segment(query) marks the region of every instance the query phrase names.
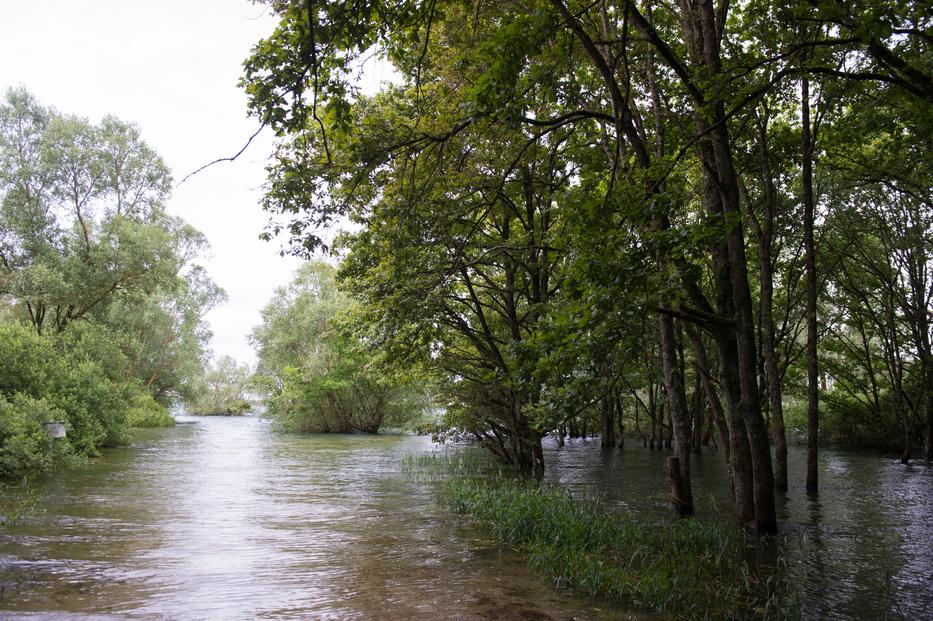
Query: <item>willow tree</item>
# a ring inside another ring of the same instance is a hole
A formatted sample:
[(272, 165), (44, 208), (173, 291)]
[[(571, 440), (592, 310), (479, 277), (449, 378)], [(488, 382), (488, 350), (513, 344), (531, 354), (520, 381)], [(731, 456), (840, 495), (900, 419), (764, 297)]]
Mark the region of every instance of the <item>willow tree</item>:
[(141, 139), (138, 128), (109, 116), (96, 125), (78, 117), (64, 115), (42, 105), (24, 89), (10, 89), (0, 110), (0, 293), (15, 297), (38, 334), (49, 329), (60, 333), (72, 322), (88, 318), (122, 295), (147, 295), (175, 278), (184, 265), (204, 246), (203, 237), (187, 224), (166, 214), (165, 205), (171, 186), (171, 176), (162, 159)]

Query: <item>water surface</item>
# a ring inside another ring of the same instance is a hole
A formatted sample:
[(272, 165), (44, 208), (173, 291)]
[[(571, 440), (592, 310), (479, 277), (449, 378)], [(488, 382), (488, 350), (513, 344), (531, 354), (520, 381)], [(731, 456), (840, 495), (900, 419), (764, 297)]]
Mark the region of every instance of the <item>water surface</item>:
[[(497, 545), (483, 530), (439, 507), (426, 484), (411, 480), (400, 468), (403, 456), (438, 449), (426, 438), (398, 436), (297, 436), (274, 433), (258, 418), (190, 418), (173, 429), (142, 431), (133, 447), (109, 450), (86, 466), (56, 475), (35, 488), (35, 508), (29, 518), (0, 532), (0, 617), (35, 619), (362, 619), (565, 620), (637, 618), (623, 611), (553, 591), (545, 579), (533, 574), (518, 555)], [(782, 536), (749, 552), (768, 565), (782, 552), (793, 584), (798, 588), (806, 619), (933, 619), (933, 469), (922, 462), (908, 467), (870, 453), (823, 450), (820, 463), (821, 495), (811, 500), (803, 493), (804, 450), (791, 446), (790, 493), (779, 498)], [(651, 451), (629, 441), (624, 449), (601, 450), (597, 440), (575, 440), (560, 448), (546, 441), (547, 478), (581, 494), (601, 496), (609, 505), (652, 519), (668, 519), (663, 451)], [(701, 518), (729, 510), (729, 486), (720, 454), (706, 452), (692, 461), (695, 491)]]
[(133, 447), (109, 450), (86, 467), (58, 474), (36, 489), (36, 508), (29, 519), (0, 533), (0, 609), (17, 618), (48, 619), (403, 619), (617, 619), (631, 616), (553, 591), (546, 580), (533, 574), (518, 555), (500, 548), (481, 530), (440, 510), (427, 487), (411, 481), (400, 470), (403, 455), (433, 449), (427, 438), (395, 436), (296, 436), (273, 433), (259, 418), (195, 418), (170, 430), (144, 430)]
[[(800, 595), (804, 619), (895, 619), (933, 621), (933, 469), (927, 461), (917, 461), (905, 467), (896, 456), (885, 457), (871, 452), (821, 448), (819, 464), (820, 495), (809, 499), (804, 490), (806, 450), (804, 446), (789, 446), (789, 493), (777, 497), (781, 534), (776, 540), (751, 552), (762, 562), (772, 564), (779, 553), (783, 556), (790, 579)], [(548, 479), (588, 495), (597, 495), (616, 508), (663, 519), (669, 513), (665, 469), (666, 451), (652, 451), (628, 439), (624, 449), (600, 449), (599, 439), (572, 440), (563, 448), (547, 445)], [(699, 517), (709, 517), (718, 511), (729, 516), (731, 505), (729, 481), (722, 455), (706, 450), (690, 459)]]

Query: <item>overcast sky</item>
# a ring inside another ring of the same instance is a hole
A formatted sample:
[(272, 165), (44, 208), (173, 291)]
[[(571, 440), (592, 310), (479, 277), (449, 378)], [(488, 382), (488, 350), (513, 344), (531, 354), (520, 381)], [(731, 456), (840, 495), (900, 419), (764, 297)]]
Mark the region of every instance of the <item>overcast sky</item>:
[[(275, 21), (262, 7), (243, 0), (31, 0), (24, 2), (4, 2), (0, 16), (0, 89), (22, 84), (45, 104), (64, 112), (85, 116), (95, 122), (108, 113), (140, 126), (144, 139), (164, 157), (177, 180), (209, 161), (236, 153), (259, 125), (246, 116), (245, 96), (236, 85), (251, 46), (274, 29)], [(280, 243), (257, 240), (268, 218), (258, 206), (266, 159), (271, 150), (271, 136), (261, 134), (236, 162), (214, 165), (175, 189), (168, 208), (208, 235), (212, 255), (203, 261), (215, 281), (227, 291), (230, 302), (207, 315), (214, 333), (214, 355), (227, 354), (247, 363), (256, 360), (246, 339), (275, 287), (286, 283), (299, 261), (279, 256)], [(367, 74), (380, 73), (380, 68), (367, 68)], [(367, 75), (375, 83), (381, 76)]]

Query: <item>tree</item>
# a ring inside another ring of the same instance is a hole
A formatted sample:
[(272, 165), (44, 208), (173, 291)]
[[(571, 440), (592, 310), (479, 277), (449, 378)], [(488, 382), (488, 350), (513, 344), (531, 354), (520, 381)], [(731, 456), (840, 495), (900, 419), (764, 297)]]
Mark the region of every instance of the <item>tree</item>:
[(278, 290), (263, 310), (263, 323), (254, 330), (252, 339), (258, 355), (257, 384), (266, 392), (267, 413), (287, 430), (304, 432), (346, 433), (353, 432), (376, 433), (385, 424), (402, 424), (421, 413), (412, 408), (411, 392), (419, 390), (403, 372), (394, 370), (388, 362), (372, 355), (350, 317), (355, 303), (348, 295), (337, 288), (334, 267), (322, 262), (311, 262), (299, 269), (292, 283)]
[(242, 365), (229, 356), (223, 356), (206, 370), (197, 388), (196, 397), (188, 409), (191, 414), (202, 415), (241, 415), (247, 413), (252, 407), (248, 394), (251, 386), (252, 372), (248, 365)]
[[(814, 142), (803, 137), (811, 125), (787, 93), (802, 78), (823, 89), (838, 82), (865, 92), (877, 84), (923, 99), (928, 78), (927, 24), (914, 8), (865, 2), (857, 12), (832, 2), (761, 4), (700, 1), (675, 5), (625, 1), (588, 4), (550, 0), (528, 4), (300, 2), (272, 2), (281, 24), (246, 60), (244, 82), (252, 112), (283, 137), (270, 177), (265, 207), (291, 220), (273, 224), (267, 235), (287, 230), (299, 252), (323, 247), (313, 229), (350, 216), (363, 228), (351, 244), (348, 265), (359, 259), (360, 270), (347, 272), (379, 319), (397, 311), (429, 333), (421, 347), (438, 358), (454, 353), (489, 372), (449, 386), (451, 396), (464, 387), (496, 386), (496, 394), (470, 392), (477, 420), (502, 424), (493, 404), (522, 402), (535, 434), (547, 433), (562, 421), (545, 412), (572, 411), (569, 403), (551, 407), (548, 367), (599, 392), (627, 375), (632, 356), (619, 355), (649, 308), (656, 316), (658, 357), (675, 453), (671, 472), (687, 486), (673, 495), (689, 501), (689, 433), (695, 417), (687, 406), (686, 331), (694, 360), (694, 402), (721, 403), (738, 516), (765, 533), (777, 528), (767, 413), (778, 448), (778, 488), (786, 486), (782, 395), (802, 347), (797, 338), (803, 314), (793, 308), (801, 293), (798, 254), (815, 258), (816, 240), (781, 227), (787, 222), (816, 221), (820, 198), (814, 187), (809, 201), (797, 201), (805, 166), (773, 165), (771, 154), (808, 152), (807, 162), (819, 161)], [(570, 175), (544, 192), (531, 185), (531, 196), (550, 196), (558, 227), (586, 223), (578, 232), (556, 234), (548, 252), (561, 258), (557, 288), (528, 325), (510, 321), (510, 260), (517, 283), (531, 264), (511, 222), (503, 238), (510, 201), (517, 206), (522, 169), (541, 170), (536, 154), (560, 142), (550, 167)], [(348, 77), (353, 63), (375, 45), (403, 74), (403, 84), (376, 98), (360, 97)], [(526, 364), (529, 358), (551, 355), (528, 344), (548, 341), (542, 325), (555, 324), (606, 334), (612, 341), (582, 359), (558, 339), (560, 364)], [(569, 297), (564, 290), (582, 257), (601, 260), (620, 282), (635, 282), (634, 291), (608, 310), (597, 302), (599, 289), (617, 292), (601, 269), (586, 273)], [(437, 339), (444, 304), (456, 304), (463, 341)], [(419, 283), (400, 296), (366, 279), (370, 269), (397, 288)], [(571, 308), (599, 319), (561, 323), (557, 318)], [(769, 102), (782, 117), (778, 132), (768, 131)], [(387, 239), (398, 229), (409, 246), (394, 249)], [(512, 415), (519, 425), (498, 436), (521, 437), (522, 416)], [(747, 253), (750, 226), (758, 257)], [(610, 331), (616, 317), (625, 317), (625, 329)], [(871, 16), (883, 16), (880, 30), (869, 23)], [(810, 269), (811, 301), (818, 274)], [(749, 145), (759, 153), (749, 168)], [(427, 235), (404, 232), (409, 224)], [(607, 247), (591, 253), (588, 243)]]
[(170, 173), (160, 158), (142, 141), (136, 128), (109, 116), (97, 127), (80, 118), (65, 116), (42, 106), (23, 89), (7, 90), (0, 114), (0, 292), (16, 299), (39, 334), (49, 327), (60, 333), (73, 321), (87, 318), (118, 296), (150, 292), (177, 274), (185, 260), (202, 241), (190, 227), (166, 214), (163, 207), (171, 185)]

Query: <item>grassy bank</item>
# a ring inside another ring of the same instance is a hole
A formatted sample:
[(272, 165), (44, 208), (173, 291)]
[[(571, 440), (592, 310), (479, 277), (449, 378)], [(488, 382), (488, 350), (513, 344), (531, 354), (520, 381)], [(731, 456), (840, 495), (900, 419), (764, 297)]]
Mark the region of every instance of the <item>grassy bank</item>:
[(489, 527), (501, 542), (514, 547), (527, 556), (535, 570), (551, 578), (556, 588), (566, 588), (581, 594), (647, 612), (655, 612), (683, 619), (780, 619), (797, 617), (796, 603), (780, 575), (758, 575), (745, 560), (745, 536), (737, 526), (724, 520), (640, 521), (628, 514), (608, 511), (595, 500), (573, 497), (564, 489), (524, 478), (498, 468), (481, 457), (468, 454), (456, 457), (421, 456), (406, 461), (411, 475), (432, 480), (443, 503), (455, 512), (472, 517)]

